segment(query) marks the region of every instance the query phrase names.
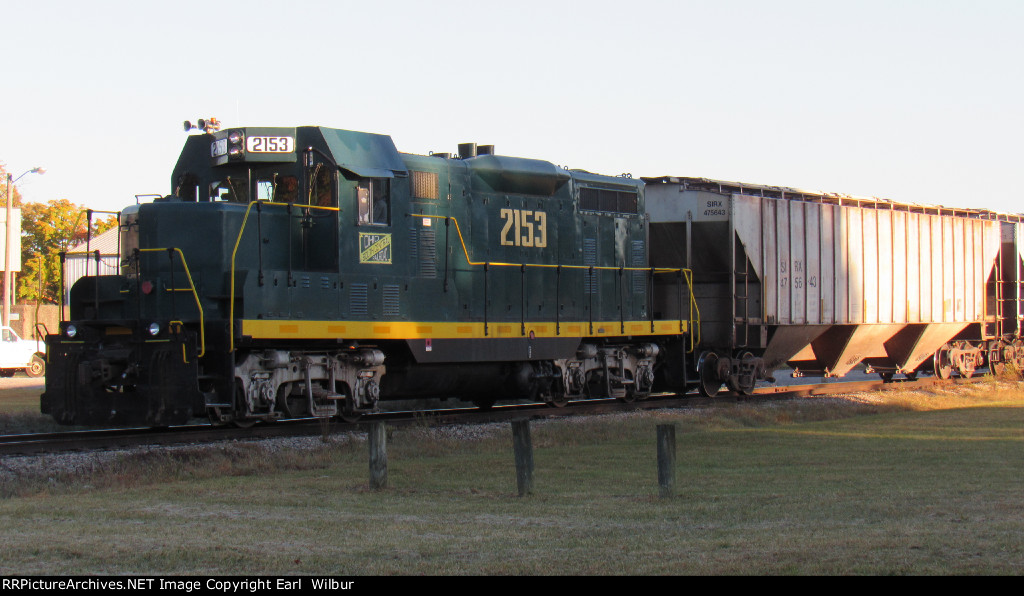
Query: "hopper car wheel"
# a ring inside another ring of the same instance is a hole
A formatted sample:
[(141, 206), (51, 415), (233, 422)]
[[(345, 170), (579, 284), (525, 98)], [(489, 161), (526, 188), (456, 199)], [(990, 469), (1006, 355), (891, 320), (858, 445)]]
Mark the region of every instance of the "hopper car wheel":
[(888, 383), (892, 382), (894, 376), (894, 372), (879, 372), (878, 374), (883, 382)]
[(717, 376), (717, 364), (719, 359), (718, 355), (712, 352), (706, 352), (700, 356), (698, 363), (698, 371), (699, 381), (698, 390), (701, 395), (707, 397), (715, 397), (722, 387), (722, 383)]
[[(731, 381), (727, 383), (728, 388), (732, 391), (739, 394), (747, 396), (752, 395), (756, 386), (756, 378), (752, 373), (750, 376), (749, 383), (737, 383), (734, 385)], [(753, 352), (745, 351), (737, 356), (737, 362), (744, 363), (754, 358)]]
[(989, 351), (987, 355), (987, 362), (989, 367), (990, 373), (995, 376), (1002, 376), (1005, 372), (1005, 363), (1000, 356), (1002, 355), (1003, 350), (1001, 346), (996, 346)]
[(953, 367), (949, 357), (949, 351), (945, 348), (940, 348), (933, 356), (933, 365), (935, 376), (941, 379), (951, 379)]

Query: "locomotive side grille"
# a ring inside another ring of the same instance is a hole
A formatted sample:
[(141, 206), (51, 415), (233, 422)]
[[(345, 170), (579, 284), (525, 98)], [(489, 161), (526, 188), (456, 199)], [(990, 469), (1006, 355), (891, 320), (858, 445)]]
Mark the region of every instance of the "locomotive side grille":
[(439, 195), (438, 186), (439, 188), (439, 178), (437, 173), (433, 172), (411, 171), (412, 194), (413, 198), (430, 199), (438, 199)]
[(383, 285), (383, 312), (384, 316), (399, 316), (399, 285)]
[(325, 276), (320, 276), (320, 285), (321, 289), (331, 289), (332, 285), (329, 277)]
[(436, 255), (436, 246), (435, 233), (433, 230), (421, 229), (419, 235), (418, 257), (419, 261), (419, 276), (429, 278), (436, 278), (437, 274)]
[(409, 255), (413, 262), (417, 262), (419, 258), (418, 232), (418, 228), (412, 226), (409, 230)]
[(311, 287), (310, 278), (309, 276), (301, 276), (300, 281), (301, 279), (301, 284), (303, 288), (309, 288)]
[[(646, 265), (645, 260), (645, 243), (641, 240), (634, 240), (631, 245), (631, 267), (643, 267)], [(632, 271), (633, 294), (643, 295), (645, 293), (647, 280), (645, 271)]]
[(353, 316), (364, 316), (368, 315), (368, 286), (364, 283), (355, 283), (351, 285), (350, 296), (350, 314)]
[[(584, 248), (583, 263), (586, 266), (597, 266), (597, 238), (585, 238), (583, 248)], [(594, 294), (597, 292), (596, 271), (592, 273), (588, 270), (585, 274), (585, 290), (587, 294)]]
[(598, 211), (621, 214), (636, 214), (638, 210), (638, 196), (636, 191), (601, 189), (584, 187), (579, 190), (579, 206), (580, 210)]

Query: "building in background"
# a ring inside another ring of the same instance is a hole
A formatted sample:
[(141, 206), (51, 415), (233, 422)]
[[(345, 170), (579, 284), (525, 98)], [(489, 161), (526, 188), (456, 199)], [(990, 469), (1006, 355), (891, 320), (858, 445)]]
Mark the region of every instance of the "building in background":
[[(115, 226), (109, 230), (91, 238), (88, 243), (84, 242), (69, 248), (64, 265), (63, 277), (64, 281), (63, 296), (63, 304), (67, 305), (69, 301), (69, 291), (77, 280), (88, 275), (116, 275), (119, 271), (119, 228)], [(98, 250), (101, 256), (98, 264), (95, 256)]]

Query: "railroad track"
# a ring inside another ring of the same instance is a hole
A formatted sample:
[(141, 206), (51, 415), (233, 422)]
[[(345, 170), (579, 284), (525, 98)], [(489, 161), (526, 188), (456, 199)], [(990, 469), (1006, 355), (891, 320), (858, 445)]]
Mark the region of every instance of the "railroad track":
[(645, 400), (625, 403), (610, 399), (576, 401), (560, 409), (538, 404), (501, 405), (485, 411), (473, 408), (445, 409), (382, 413), (366, 416), (358, 421), (350, 423), (337, 420), (302, 419), (255, 425), (250, 428), (223, 427), (204, 424), (163, 428), (127, 428), (10, 435), (0, 435), (0, 456), (127, 448), (145, 445), (158, 446), (264, 439), (294, 436), (312, 436), (359, 430), (368, 423), (382, 421), (397, 427), (424, 423), (433, 425), (494, 423), (520, 418), (540, 419), (642, 410), (688, 407), (707, 407), (727, 401), (752, 401), (829, 395), (900, 388), (918, 388), (960, 382), (973, 382), (981, 378), (943, 380), (931, 378), (890, 382), (871, 380), (758, 388), (749, 397), (726, 392), (714, 398), (707, 398), (695, 395), (659, 394)]

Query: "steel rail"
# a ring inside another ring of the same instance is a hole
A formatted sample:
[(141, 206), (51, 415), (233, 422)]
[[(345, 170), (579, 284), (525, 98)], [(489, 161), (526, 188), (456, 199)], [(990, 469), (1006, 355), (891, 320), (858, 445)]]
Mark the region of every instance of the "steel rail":
[(565, 407), (553, 407), (537, 403), (498, 405), (487, 411), (472, 407), (379, 413), (365, 416), (355, 422), (309, 418), (278, 421), (271, 424), (259, 424), (247, 429), (206, 424), (161, 428), (129, 428), (12, 435), (0, 435), (0, 456), (92, 450), (108, 450), (146, 445), (157, 446), (210, 443), (243, 440), (256, 440), (294, 436), (311, 436), (360, 431), (365, 423), (383, 420), (396, 427), (427, 424), (439, 426), (458, 424), (500, 423), (517, 418), (545, 419), (641, 410), (702, 408), (727, 403), (770, 401), (906, 388), (923, 388), (946, 384), (978, 382), (984, 376), (945, 380), (930, 378), (892, 382), (873, 380), (757, 388), (749, 397), (726, 391), (711, 399), (692, 394), (656, 394), (647, 399), (625, 402), (609, 398), (572, 401)]

